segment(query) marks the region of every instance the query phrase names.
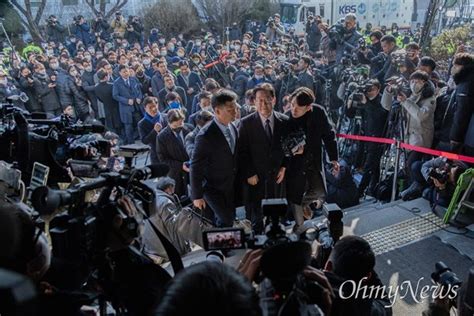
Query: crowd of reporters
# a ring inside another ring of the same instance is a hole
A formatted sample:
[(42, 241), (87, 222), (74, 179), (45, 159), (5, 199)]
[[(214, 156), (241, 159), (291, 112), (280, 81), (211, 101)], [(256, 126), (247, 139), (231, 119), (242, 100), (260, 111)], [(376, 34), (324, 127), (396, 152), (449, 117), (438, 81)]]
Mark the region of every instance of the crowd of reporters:
[[(53, 119), (65, 114), (72, 120), (87, 123), (99, 121), (119, 136), (124, 145), (139, 141), (150, 146), (150, 163), (166, 163), (170, 169), (168, 176), (157, 181), (155, 209), (149, 218), (183, 255), (191, 251), (191, 241), (198, 244), (202, 227), (197, 223), (182, 229), (175, 217), (184, 209), (199, 209), (210, 227), (234, 225), (236, 205), (243, 204), (256, 233), (264, 230), (263, 216), (259, 203), (264, 198), (285, 197), (290, 205), (287, 220), (296, 220), (292, 231), (300, 235), (304, 230), (304, 222), (326, 202), (339, 201), (343, 207), (355, 205), (366, 194), (372, 195), (380, 179), (380, 160), (384, 148), (370, 143), (363, 150), (359, 165), (362, 171), (362, 180), (358, 186), (353, 182), (351, 166), (340, 160), (333, 120), (344, 115), (351, 119), (359, 115), (363, 116), (360, 134), (376, 137), (385, 137), (392, 108), (401, 108), (404, 128), (398, 131), (400, 139), (410, 145), (474, 155), (474, 124), (472, 103), (474, 56), (460, 51), (451, 61), (451, 77), (436, 73), (436, 62), (428, 56), (420, 57), (420, 47), (415, 43), (403, 43), (405, 53), (400, 54), (396, 36), (375, 29), (368, 34), (369, 46), (357, 30), (356, 16), (349, 13), (341, 24), (330, 27), (318, 17), (308, 19), (305, 38), (295, 40), (294, 33), (286, 32), (277, 14), (256, 32), (249, 30), (240, 37), (235, 26), (226, 39), (220, 39), (209, 32), (186, 40), (182, 35), (168, 38), (155, 29), (145, 36), (139, 17), (130, 17), (128, 23), (119, 11), (110, 22), (100, 15), (90, 24), (81, 16), (76, 17), (67, 42), (66, 29), (53, 15), (47, 21), (47, 40), (40, 49), (29, 42), (21, 59), (14, 53), (0, 71), (0, 103), (6, 103), (9, 96), (23, 92), (29, 97), (27, 102), (13, 101), (16, 106), (30, 113), (43, 112)], [(157, 313), (161, 315), (183, 315), (203, 310), (212, 315), (258, 315), (262, 312), (258, 297), (250, 282), (257, 281), (261, 249), (247, 253), (237, 271), (224, 265), (205, 263), (188, 268), (173, 279), (165, 293), (150, 286), (150, 291), (138, 309), (136, 301), (127, 305), (132, 313), (150, 312), (160, 302)], [(339, 288), (345, 280), (359, 281), (366, 276), (366, 285), (382, 285), (374, 270), (375, 256), (367, 242), (358, 237), (348, 236), (337, 242), (322, 272), (311, 267), (304, 269), (305, 277), (320, 284), (324, 295), (318, 303), (320, 314), (351, 315), (389, 315), (391, 310), (383, 298), (342, 300)], [(423, 189), (429, 187), (425, 195), (432, 203), (447, 206), (456, 182), (467, 166), (459, 162), (448, 162), (411, 151), (407, 155), (406, 165), (410, 186), (400, 194), (405, 199), (421, 196)], [(35, 235), (28, 220), (24, 220), (22, 229), (13, 235), (2, 229), (11, 238), (23, 238), (30, 251), (26, 258), (15, 254), (6, 254), (7, 267), (31, 276), (46, 272), (31, 270), (29, 263), (42, 253), (31, 245)], [(360, 100), (346, 90), (350, 83), (343, 80), (335, 69), (349, 58), (354, 65), (370, 65), (366, 87)], [(147, 251), (167, 260), (168, 255), (150, 227), (146, 227), (143, 239)], [(287, 136), (303, 133), (305, 142), (285, 152), (282, 144)], [(446, 168), (449, 175), (443, 180), (433, 178), (427, 170)], [(404, 90), (394, 83), (401, 77), (408, 83)], [(332, 94), (326, 85), (330, 81), (336, 85)], [(163, 283), (166, 277), (150, 270)], [(206, 288), (196, 287), (202, 280), (206, 280)], [(20, 242), (7, 242), (12, 248)]]

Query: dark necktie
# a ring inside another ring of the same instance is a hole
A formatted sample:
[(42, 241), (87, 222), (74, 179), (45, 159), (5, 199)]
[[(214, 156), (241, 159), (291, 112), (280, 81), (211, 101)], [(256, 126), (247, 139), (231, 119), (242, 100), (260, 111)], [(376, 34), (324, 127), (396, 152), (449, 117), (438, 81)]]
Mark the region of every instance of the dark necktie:
[(268, 140), (271, 145), (272, 142), (272, 132), (270, 124), (270, 120), (268, 118), (265, 123), (265, 132)]

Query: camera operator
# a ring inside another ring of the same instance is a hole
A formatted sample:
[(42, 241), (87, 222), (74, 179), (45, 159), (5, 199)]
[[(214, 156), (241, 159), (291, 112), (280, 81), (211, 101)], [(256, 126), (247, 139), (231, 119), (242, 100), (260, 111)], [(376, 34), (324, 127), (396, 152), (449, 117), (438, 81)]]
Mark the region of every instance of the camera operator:
[(58, 96), (55, 89), (56, 85), (50, 78), (47, 74), (44, 65), (40, 63), (36, 63), (34, 67), (34, 72), (35, 83), (34, 81), (35, 98), (41, 105), (41, 111), (51, 114), (55, 116), (60, 115), (61, 111), (61, 108)]
[(83, 46), (87, 47), (94, 44), (95, 40), (93, 36), (90, 32), (90, 27), (88, 23), (87, 23), (82, 15), (78, 15), (74, 20), (74, 25), (71, 31), (71, 33), (75, 35), (77, 41), (80, 41), (85, 45)]
[[(359, 62), (363, 64), (371, 64), (371, 59), (378, 55), (382, 50), (381, 41), (380, 41), (383, 36), (383, 35), (380, 31), (376, 30), (377, 31), (371, 32), (369, 38), (370, 36), (371, 45), (367, 46), (363, 44), (363, 47), (359, 47), (357, 54)], [(374, 69), (371, 69), (371, 72), (375, 74)]]
[[(9, 101), (8, 97), (16, 96), (20, 95), (21, 91), (15, 86), (7, 76), (6, 72), (0, 69), (0, 103), (8, 103)], [(12, 102), (15, 106), (25, 110), (25, 106), (23, 102), (19, 99), (17, 99)]]
[(47, 41), (56, 43), (56, 45), (65, 41), (66, 29), (66, 27), (62, 25), (61, 24), (57, 19), (55, 15), (50, 15), (48, 19), (46, 20), (47, 24)]
[(283, 25), (281, 24), (280, 20), (280, 16), (277, 12), (277, 14), (274, 14), (273, 18), (269, 17), (267, 24), (267, 28), (265, 33), (266, 39), (267, 39), (269, 43), (277, 42), (280, 38), (281, 37), (285, 35), (285, 30)]
[(95, 35), (97, 43), (100, 39), (109, 42), (111, 39), (110, 28), (111, 28), (109, 24), (102, 14), (103, 13), (99, 13), (95, 19), (95, 20), (92, 26), (93, 31)]
[(454, 80), (457, 86), (455, 94), (456, 102), (456, 109), (454, 115), (453, 123), (450, 134), (450, 138), (452, 149), (458, 153), (464, 153), (465, 155), (474, 156), (474, 124), (473, 97), (474, 77), (473, 73), (474, 65), (474, 55), (466, 53), (456, 54), (453, 63), (453, 67), (451, 71)]
[(310, 53), (313, 54), (319, 51), (320, 44), (322, 35), (320, 29), (319, 30), (319, 25), (321, 22), (321, 17), (314, 17), (313, 15), (309, 15), (308, 18), (306, 25), (305, 32), (306, 30), (306, 41), (307, 41)]
[[(364, 136), (383, 137), (386, 123), (388, 115), (388, 111), (382, 107), (381, 102), (381, 94), (380, 96), (381, 84), (375, 79), (369, 81), (368, 86), (370, 86), (364, 93), (359, 104), (355, 104), (350, 97), (346, 109), (346, 115), (351, 118), (355, 117), (357, 110), (361, 112), (363, 125), (362, 128)], [(363, 195), (367, 187), (369, 187), (369, 192), (372, 192), (379, 179), (380, 166), (379, 162), (383, 151), (383, 147), (374, 143), (368, 143), (365, 147), (366, 152), (365, 161), (363, 168), (363, 172), (362, 179), (359, 186), (359, 196)]]
[(391, 35), (385, 35), (380, 39), (381, 43), (382, 51), (376, 56), (371, 59), (371, 68), (378, 69), (372, 76), (376, 78), (381, 82), (385, 82), (388, 77), (389, 79), (389, 69), (392, 64), (392, 53), (399, 49), (396, 44), (396, 39)]
[(446, 158), (438, 157), (425, 162), (417, 161), (412, 166), (412, 172), (415, 178), (414, 185), (401, 193), (404, 200), (411, 200), (422, 196), (429, 201), (431, 205), (438, 205), (447, 208), (455, 190), (457, 181), (462, 173), (467, 170), (467, 166), (463, 163), (459, 161), (449, 162)]
[(376, 263), (375, 255), (368, 242), (360, 237), (356, 236), (345, 236), (338, 241), (332, 250), (324, 269), (327, 278), (333, 289), (336, 296), (333, 302), (330, 314), (337, 316), (349, 315), (360, 316), (364, 315), (379, 316), (392, 315), (392, 311), (390, 307), (384, 307), (391, 304), (389, 299), (382, 297), (383, 293), (387, 297), (386, 293), (376, 292), (374, 297), (351, 297), (351, 293), (354, 293), (358, 284), (366, 286), (370, 289), (370, 286), (379, 287), (383, 286), (374, 269)]
[[(179, 232), (179, 227), (176, 226), (177, 222), (173, 220), (181, 210), (181, 205), (178, 197), (175, 193), (175, 180), (169, 177), (163, 177), (158, 179), (156, 184), (155, 201), (153, 206), (150, 211), (150, 222), (154, 224), (159, 231), (161, 233), (173, 244), (181, 256), (191, 251), (189, 243), (183, 239)], [(143, 241), (146, 251), (159, 256), (162, 258), (169, 259), (166, 250), (148, 222), (145, 222), (143, 237)]]
[(302, 226), (304, 222), (303, 209), (311, 203), (319, 209), (325, 200), (325, 185), (323, 181), (322, 156), (322, 143), (324, 142), (325, 148), (335, 171), (338, 172), (339, 168), (337, 146), (333, 125), (324, 109), (319, 105), (314, 104), (315, 98), (314, 93), (306, 87), (301, 87), (294, 91), (291, 97), (291, 103), (290, 118), (288, 122), (288, 133), (302, 131), (306, 137), (305, 144), (291, 149), (293, 156), (290, 160), (286, 171), (287, 179), (287, 198), (291, 205), (296, 223), (293, 229), (296, 233), (301, 233), (304, 229)]
[[(406, 114), (407, 119), (404, 141), (411, 145), (430, 148), (432, 144), (434, 133), (434, 114), (436, 106), (435, 88), (427, 73), (419, 70), (410, 75), (410, 88), (412, 95), (409, 97), (400, 90), (397, 96), (392, 95), (392, 87), (390, 83), (385, 89), (382, 96), (382, 106), (386, 109), (390, 111), (392, 107), (394, 96), (399, 101)], [(423, 154), (412, 150), (408, 155), (406, 165), (413, 181), (415, 180), (411, 171), (411, 165), (416, 161), (422, 159)]]
[(112, 20), (111, 25), (110, 25), (113, 30), (113, 36), (116, 38), (123, 38), (127, 29), (127, 23), (119, 10), (115, 14), (115, 19)]
[(355, 14), (350, 13), (345, 16), (344, 21), (344, 32), (342, 37), (337, 45), (336, 52), (336, 61), (340, 61), (346, 52), (351, 53), (357, 48), (359, 39), (363, 37), (357, 30), (357, 19)]
[(28, 100), (25, 105), (29, 112), (41, 112), (41, 105), (35, 97), (35, 79), (32, 74), (30, 69), (26, 66), (22, 66), (20, 69), (20, 76), (18, 80), (19, 86), (22, 91), (28, 96)]
[(130, 16), (128, 21), (127, 24), (127, 30), (125, 36), (125, 37), (130, 45), (132, 47), (135, 43), (139, 43), (141, 47), (142, 45), (143, 47), (143, 32), (144, 28), (138, 16)]

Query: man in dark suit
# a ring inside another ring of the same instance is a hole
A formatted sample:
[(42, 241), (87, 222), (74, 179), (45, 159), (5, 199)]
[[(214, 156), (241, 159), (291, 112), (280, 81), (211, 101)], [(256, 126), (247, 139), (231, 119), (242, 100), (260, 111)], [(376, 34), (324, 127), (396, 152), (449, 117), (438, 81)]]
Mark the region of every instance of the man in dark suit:
[(200, 77), (197, 73), (190, 71), (189, 65), (187, 61), (184, 60), (179, 62), (180, 72), (177, 78), (177, 85), (184, 89), (186, 93), (187, 97), (187, 113), (191, 113), (191, 103), (195, 95), (199, 93), (203, 84)]
[(168, 70), (166, 61), (158, 61), (157, 65), (159, 70), (155, 72), (151, 80), (152, 92), (155, 97), (158, 97), (159, 92), (163, 89), (165, 88), (164, 77), (164, 75), (169, 74), (167, 73), (171, 74), (172, 73)]
[(175, 80), (173, 75), (171, 74), (165, 74), (163, 77), (165, 85), (165, 89), (164, 87), (158, 94), (159, 101), (160, 107), (160, 111), (164, 111), (168, 106), (167, 102), (166, 97), (170, 92), (174, 92), (178, 94), (180, 96), (181, 100), (181, 106), (185, 108), (187, 108), (187, 98), (186, 93), (184, 89), (180, 87), (175, 85)]
[(211, 100), (212, 94), (206, 91), (204, 91), (199, 94), (199, 102), (200, 110), (194, 113), (188, 117), (188, 123), (194, 126), (195, 128), (196, 124), (196, 119), (200, 112), (204, 111), (208, 111), (212, 113)]
[(159, 161), (156, 149), (156, 139), (158, 134), (167, 124), (165, 116), (158, 111), (158, 102), (157, 98), (153, 97), (146, 97), (143, 102), (143, 104), (145, 111), (144, 117), (138, 123), (138, 130), (142, 143), (150, 146), (150, 156), (152, 164), (157, 164)]
[(113, 97), (113, 84), (109, 82), (111, 76), (104, 68), (98, 71), (97, 75), (99, 82), (94, 89), (95, 94), (100, 102), (104, 103), (105, 121), (105, 125), (108, 129), (117, 134), (123, 137), (123, 125), (120, 119), (119, 106), (117, 101)]
[(215, 115), (215, 119), (203, 128), (196, 138), (196, 143), (191, 162), (190, 178), (191, 186), (191, 196), (194, 206), (203, 210), (207, 207), (207, 211), (211, 211), (214, 217), (216, 225), (222, 227), (229, 227), (233, 225), (233, 221), (235, 217), (235, 187), (234, 183), (236, 175), (236, 144), (238, 136), (237, 130), (232, 123), (237, 115), (236, 102), (237, 97), (235, 93), (229, 90), (223, 89), (216, 93), (212, 98), (211, 102)]
[(169, 176), (176, 181), (175, 190), (176, 194), (180, 197), (186, 194), (187, 174), (189, 172), (189, 168), (187, 164), (190, 161), (184, 145), (184, 141), (187, 134), (192, 131), (188, 127), (184, 125), (184, 121), (185, 117), (182, 111), (177, 109), (172, 109), (167, 114), (168, 126), (159, 133), (156, 139), (156, 147), (158, 159), (160, 162), (166, 164), (170, 167)]
[(261, 200), (265, 198), (280, 198), (283, 191), (280, 186), (285, 176), (285, 158), (281, 144), (281, 138), (284, 134), (288, 117), (273, 110), (276, 103), (276, 97), (274, 88), (271, 84), (266, 83), (256, 86), (253, 91), (255, 99), (256, 112), (246, 117), (240, 121), (238, 155), (239, 153), (239, 173), (248, 187), (248, 192), (246, 204), (247, 217), (251, 220), (256, 231), (263, 232), (263, 215), (261, 209)]
[(303, 209), (311, 204), (320, 209), (326, 198), (326, 189), (324, 181), (322, 163), (322, 148), (323, 142), (326, 151), (332, 164), (334, 175), (339, 172), (338, 154), (335, 130), (332, 123), (325, 110), (319, 105), (314, 104), (315, 98), (314, 93), (306, 87), (300, 87), (294, 91), (290, 97), (291, 103), (287, 132), (289, 133), (302, 132), (306, 135), (305, 144), (292, 150), (293, 155), (288, 164), (286, 181), (287, 193), (287, 199), (291, 205), (296, 223), (293, 229), (297, 234), (304, 232), (303, 224), (304, 220), (303, 213)]
[(124, 126), (125, 132), (125, 144), (134, 144), (134, 128), (136, 127), (140, 117), (142, 117), (144, 111), (140, 107), (143, 97), (141, 90), (141, 86), (138, 80), (134, 77), (130, 77), (129, 68), (125, 65), (120, 65), (119, 68), (120, 77), (115, 80), (113, 86), (113, 98), (119, 102), (119, 108), (120, 118)]

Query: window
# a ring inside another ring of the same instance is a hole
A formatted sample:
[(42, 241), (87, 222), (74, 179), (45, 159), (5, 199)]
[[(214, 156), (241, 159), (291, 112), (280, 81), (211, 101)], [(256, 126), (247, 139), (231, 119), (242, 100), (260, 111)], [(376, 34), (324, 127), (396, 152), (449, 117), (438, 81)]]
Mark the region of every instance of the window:
[(307, 16), (311, 15), (312, 14), (314, 16), (316, 16), (316, 7), (309, 7), (308, 10)]
[(298, 6), (292, 5), (281, 5), (281, 21), (284, 23), (292, 24), (296, 23), (297, 19), (297, 10)]
[(78, 0), (62, 0), (62, 4), (65, 6), (76, 5), (78, 5)]
[(322, 17), (326, 16), (325, 15), (325, 4), (320, 4), (319, 10), (321, 18)]
[(43, 0), (31, 0), (30, 3), (32, 8), (34, 8), (39, 7), (42, 1)]

